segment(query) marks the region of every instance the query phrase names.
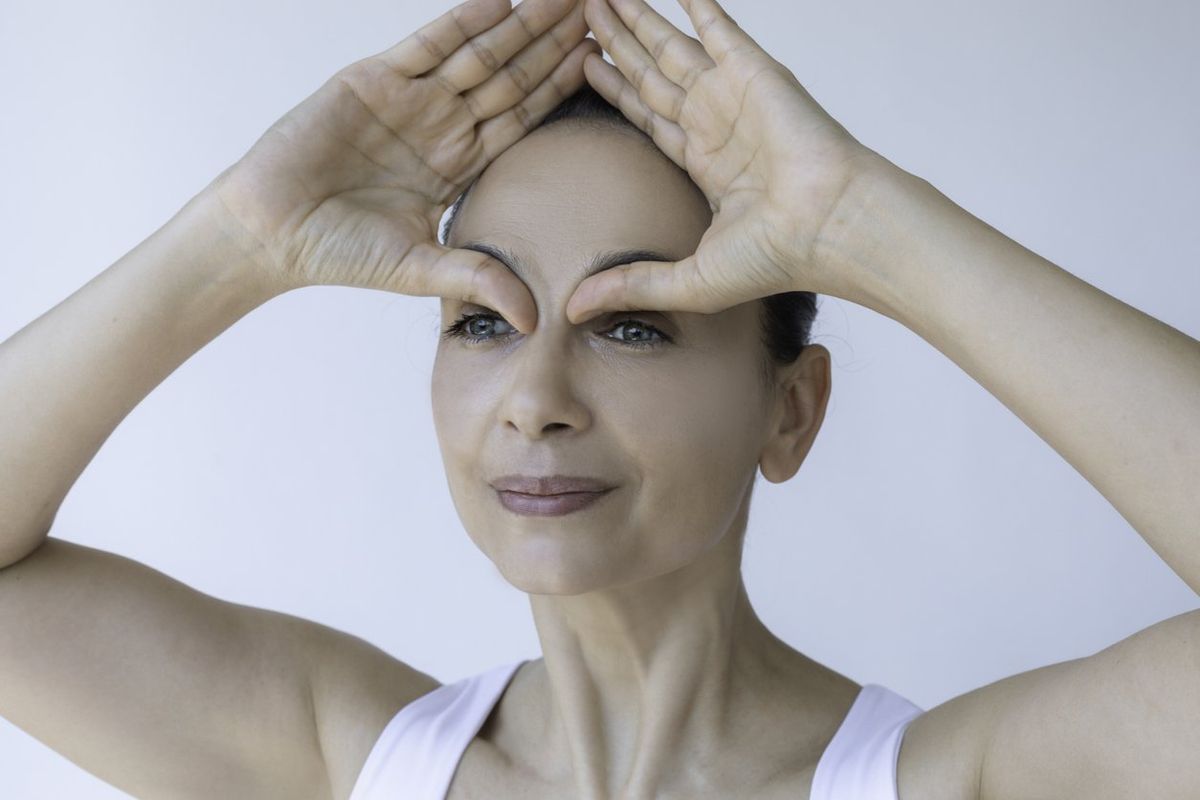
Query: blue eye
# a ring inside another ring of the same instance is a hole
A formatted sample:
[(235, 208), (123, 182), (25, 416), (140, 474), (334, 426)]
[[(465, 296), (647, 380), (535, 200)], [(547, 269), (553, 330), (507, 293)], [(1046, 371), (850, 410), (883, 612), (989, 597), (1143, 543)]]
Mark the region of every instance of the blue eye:
[[(491, 328), (498, 322), (514, 330), (511, 325), (495, 314), (483, 313), (470, 313), (462, 316), (454, 323), (443, 331), (443, 338), (459, 338), (471, 344), (481, 344), (509, 334), (509, 333), (496, 334)], [(620, 344), (637, 349), (653, 348), (672, 341), (670, 337), (657, 328), (634, 318), (627, 318), (619, 321), (607, 330), (611, 331), (623, 327), (627, 327), (645, 332), (645, 337), (654, 336), (658, 339), (614, 339)], [(477, 321), (482, 325), (474, 325)]]

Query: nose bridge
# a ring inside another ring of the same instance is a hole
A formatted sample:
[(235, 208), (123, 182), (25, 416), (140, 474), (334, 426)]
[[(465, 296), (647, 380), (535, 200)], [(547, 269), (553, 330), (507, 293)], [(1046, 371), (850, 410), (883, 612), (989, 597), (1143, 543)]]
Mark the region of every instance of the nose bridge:
[(549, 324), (541, 324), (521, 341), (517, 350), (508, 357), (513, 368), (500, 411), (502, 424), (513, 426), (529, 437), (539, 437), (556, 428), (567, 427), (582, 430), (590, 423), (590, 415), (574, 385), (571, 355), (572, 346), (570, 324), (564, 320)]

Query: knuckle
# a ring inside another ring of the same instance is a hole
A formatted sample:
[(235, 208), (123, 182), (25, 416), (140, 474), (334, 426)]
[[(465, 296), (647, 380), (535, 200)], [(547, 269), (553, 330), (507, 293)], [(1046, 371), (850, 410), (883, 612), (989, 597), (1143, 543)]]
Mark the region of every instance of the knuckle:
[(534, 124), (534, 120), (523, 102), (513, 107), (513, 112), (514, 116), (523, 129), (527, 131), (531, 130)]
[(476, 93), (472, 92), (463, 95), (463, 100), (469, 114), (477, 120), (482, 119), (486, 116), (485, 112)]
[(505, 70), (512, 81), (524, 95), (528, 95), (534, 89), (533, 82), (529, 75), (519, 64), (514, 61), (505, 65)]
[(423, 31), (416, 32), (416, 38), (419, 44), (434, 58), (440, 62), (445, 59), (447, 54), (438, 46), (438, 44)]
[(513, 13), (528, 39), (531, 41), (537, 38), (537, 33), (530, 25), (526, 17), (525, 3), (519, 3), (516, 7)]
[(686, 99), (686, 94), (682, 92), (677, 92), (674, 96), (671, 112), (673, 118), (676, 120), (680, 119), (684, 103)]
[(686, 45), (690, 44), (677, 36), (668, 36), (660, 40), (656, 45), (654, 55), (656, 59), (661, 61), (665, 54), (670, 50), (684, 48), (679, 56), (686, 57), (693, 55), (691, 48)]
[(490, 73), (494, 73), (499, 67), (499, 62), (495, 54), (487, 47), (475, 39), (468, 40), (472, 50), (475, 56), (485, 67)]
[(438, 71), (435, 71), (429, 74), (435, 82), (448, 94), (453, 95), (458, 95), (460, 91), (445, 75)]
[(645, 79), (649, 69), (649, 65), (645, 63), (641, 63), (632, 73), (630, 82), (641, 92), (644, 90)]
[(667, 50), (671, 45), (674, 40), (670, 37), (665, 37), (655, 42), (652, 52), (652, 55), (656, 62), (661, 63), (664, 55)]
[(648, 135), (652, 138), (656, 137), (655, 126), (655, 114), (647, 109), (643, 108), (644, 118), (644, 127)]

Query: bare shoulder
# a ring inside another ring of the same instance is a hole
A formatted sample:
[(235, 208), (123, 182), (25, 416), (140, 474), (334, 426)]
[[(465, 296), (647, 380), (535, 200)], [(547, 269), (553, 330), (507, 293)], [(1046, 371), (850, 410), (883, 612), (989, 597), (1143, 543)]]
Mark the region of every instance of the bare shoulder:
[(437, 680), (407, 664), (367, 641), (343, 631), (315, 624), (311, 630), (313, 637), (312, 693), (319, 738), (335, 800), (344, 800), (349, 797), (359, 773), (380, 734), (398, 710), (441, 685)]
[(974, 800), (1026, 797), (1085, 797), (1091, 800), (1134, 797), (1193, 798), (1200, 781), (1200, 761), (1195, 758), (1196, 741), (1200, 741), (1200, 693), (1195, 675), (1200, 674), (1200, 611), (1190, 611), (1158, 622), (1094, 654), (1015, 674), (954, 698), (914, 719), (902, 740), (897, 769), (898, 790), (901, 800), (950, 798)]
[(983, 800), (988, 779), (987, 770), (996, 759), (995, 745), (998, 733), (1009, 729), (1031, 703), (1045, 697), (1048, 688), (1073, 679), (1085, 658), (1045, 666), (1008, 676), (955, 697), (923, 713), (911, 722), (902, 738), (897, 767), (897, 787), (900, 800)]

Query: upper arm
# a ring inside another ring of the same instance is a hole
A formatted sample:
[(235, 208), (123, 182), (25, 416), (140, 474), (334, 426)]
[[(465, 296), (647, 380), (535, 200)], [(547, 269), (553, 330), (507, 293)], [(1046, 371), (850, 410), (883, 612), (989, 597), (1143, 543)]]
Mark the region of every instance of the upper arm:
[(312, 687), (319, 739), (325, 756), (333, 799), (338, 800), (348, 798), (369, 753), (384, 728), (397, 711), (412, 700), (440, 686), (439, 682), (364, 640), (342, 631), (321, 626), (314, 629)]
[(316, 718), (313, 678), (337, 633), (298, 617), (218, 600), (132, 559), (50, 537), (36, 552), (0, 572), (0, 715), (92, 774), (135, 796), (187, 798), (330, 798), (332, 790)]
[(1091, 656), (1058, 663), (1010, 676), (947, 701), (912, 721), (902, 741), (897, 777), (900, 798), (1004, 800), (1153, 797), (1168, 800), (1195, 797), (1200, 783), (1200, 761), (1195, 755), (1200, 747), (1200, 612), (1190, 612), (1160, 622)]
[(1195, 798), (1200, 786), (1200, 633), (1200, 612), (1189, 612), (1163, 620), (1091, 656), (1018, 675), (1010, 690), (1000, 698), (1005, 706), (987, 750), (982, 769), (982, 797), (986, 800), (1033, 797), (1124, 798), (1134, 797)]

